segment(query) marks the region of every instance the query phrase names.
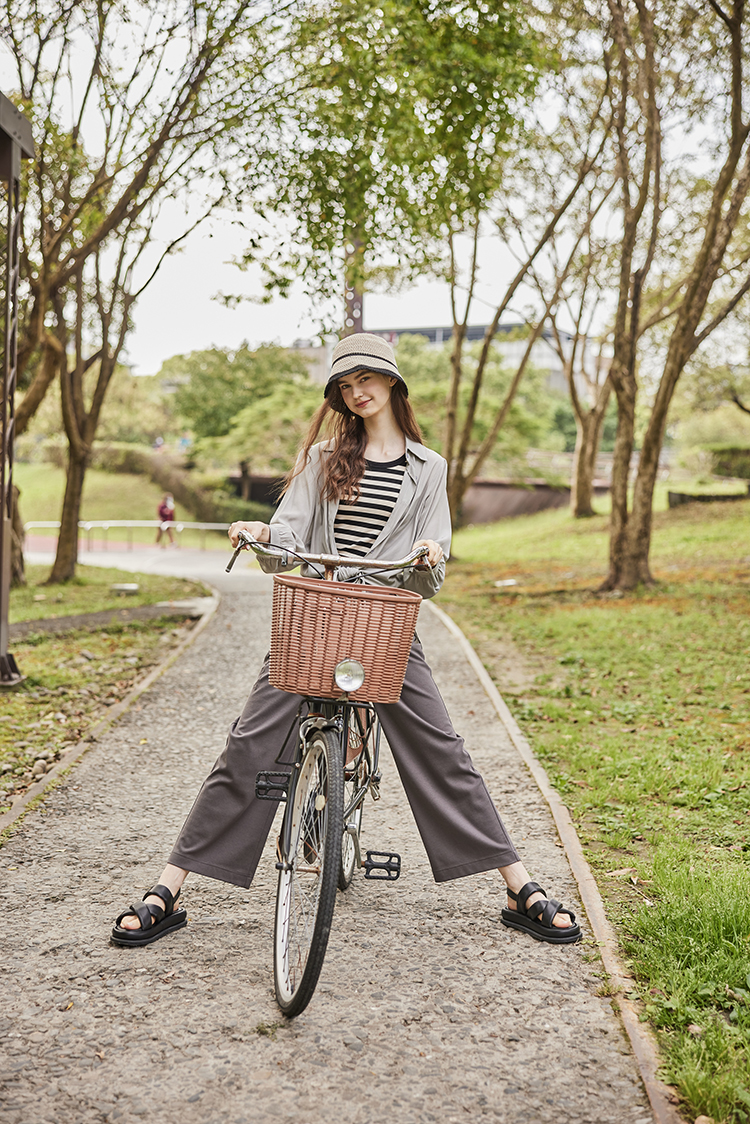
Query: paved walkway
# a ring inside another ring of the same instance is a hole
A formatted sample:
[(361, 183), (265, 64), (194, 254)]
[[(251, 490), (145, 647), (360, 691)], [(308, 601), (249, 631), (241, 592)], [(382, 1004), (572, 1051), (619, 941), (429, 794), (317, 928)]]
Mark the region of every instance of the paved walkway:
[[(225, 730), (242, 705), (266, 649), (270, 614), (267, 580), (243, 566), (231, 581), (209, 574), (225, 591), (220, 611), (198, 640), (93, 748), (40, 812), (31, 812), (0, 853), (0, 943), (5, 950), (0, 1013), (0, 1121), (9, 1124), (123, 1122), (145, 1118), (176, 1124), (261, 1124), (285, 1120), (306, 1124), (342, 1119), (357, 1124), (465, 1121), (478, 1117), (515, 1124), (570, 1120), (582, 1124), (650, 1124), (652, 1118), (632, 1057), (609, 1001), (600, 997), (592, 944), (554, 949), (507, 930), (497, 921), (504, 900), (499, 875), (487, 874), (436, 886), (391, 760), (385, 760), (382, 801), (365, 807), (364, 837), (371, 848), (399, 850), (403, 857), (403, 877), (394, 885), (367, 883), (359, 876), (338, 902), (332, 937), (318, 992), (302, 1017), (284, 1024), (273, 1000), (271, 949), (275, 876), (272, 841), (250, 892), (192, 875), (184, 893), (191, 920), (186, 930), (139, 951), (109, 946), (108, 931), (115, 914), (154, 881), (203, 777), (222, 747)], [(469, 665), (442, 624), (425, 608), (418, 628), (447, 704), (533, 873), (550, 892), (576, 907), (575, 888), (542, 797), (516, 754)]]

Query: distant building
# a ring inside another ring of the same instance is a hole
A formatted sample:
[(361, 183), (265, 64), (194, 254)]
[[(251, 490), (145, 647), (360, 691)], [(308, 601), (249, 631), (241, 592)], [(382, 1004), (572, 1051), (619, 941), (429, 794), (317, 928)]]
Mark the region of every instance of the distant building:
[[(532, 348), (531, 362), (534, 367), (547, 373), (547, 382), (550, 389), (567, 394), (568, 390), (563, 364), (552, 343), (552, 332), (546, 328)], [(313, 382), (323, 384), (327, 381), (330, 365), (330, 355), (336, 340), (334, 336), (316, 347), (310, 340), (296, 340), (290, 350), (302, 353), (309, 362), (310, 376)], [(449, 326), (437, 327), (388, 329), (384, 328), (366, 330), (385, 339), (395, 348), (403, 335), (415, 335), (424, 337), (430, 345), (437, 347), (445, 346), (451, 339), (453, 329)], [(511, 367), (520, 363), (527, 345), (527, 340), (506, 338), (525, 325), (518, 323), (500, 325), (494, 344)], [(483, 340), (487, 325), (472, 325), (467, 328), (466, 339), (469, 344)], [(561, 337), (564, 347), (569, 346), (573, 338), (567, 333), (562, 333)]]
[(296, 339), (288, 350), (302, 356), (307, 360), (310, 378), (314, 383), (324, 385), (327, 381), (330, 369), (330, 358), (336, 339), (325, 339), (322, 345), (314, 345), (310, 339)]
[[(547, 380), (549, 388), (564, 393), (568, 392), (567, 381), (561, 360), (552, 342), (552, 332), (546, 327), (533, 346), (530, 363), (539, 370), (547, 372)], [(367, 329), (385, 339), (395, 347), (402, 335), (423, 335), (433, 346), (443, 346), (451, 340), (452, 327), (427, 327), (429, 328)], [(521, 362), (528, 342), (523, 338), (514, 339), (504, 338), (526, 326), (520, 323), (506, 323), (499, 326), (494, 343), (511, 368)], [(483, 341), (488, 325), (472, 325), (467, 327), (465, 340), (469, 343)], [(572, 338), (568, 333), (560, 333), (564, 347), (570, 345)]]

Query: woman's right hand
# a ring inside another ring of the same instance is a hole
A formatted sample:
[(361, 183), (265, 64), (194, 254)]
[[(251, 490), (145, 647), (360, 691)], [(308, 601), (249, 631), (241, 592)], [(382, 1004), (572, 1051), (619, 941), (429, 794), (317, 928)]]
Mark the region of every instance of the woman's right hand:
[(266, 543), (270, 543), (270, 528), (267, 524), (256, 521), (251, 522), (243, 521), (238, 521), (231, 524), (228, 533), (233, 548), (237, 548), (239, 540), (238, 532), (242, 530), (246, 531), (259, 542)]

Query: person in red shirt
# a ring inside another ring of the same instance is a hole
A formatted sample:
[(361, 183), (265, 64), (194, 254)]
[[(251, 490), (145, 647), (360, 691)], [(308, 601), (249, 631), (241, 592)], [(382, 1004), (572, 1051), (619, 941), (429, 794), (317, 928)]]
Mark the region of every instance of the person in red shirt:
[(158, 516), (162, 525), (157, 529), (156, 544), (161, 542), (162, 548), (166, 548), (166, 543), (161, 541), (164, 534), (168, 537), (171, 544), (175, 542), (173, 530), (170, 524), (174, 521), (175, 515), (175, 505), (173, 497), (170, 493), (165, 493), (158, 507)]

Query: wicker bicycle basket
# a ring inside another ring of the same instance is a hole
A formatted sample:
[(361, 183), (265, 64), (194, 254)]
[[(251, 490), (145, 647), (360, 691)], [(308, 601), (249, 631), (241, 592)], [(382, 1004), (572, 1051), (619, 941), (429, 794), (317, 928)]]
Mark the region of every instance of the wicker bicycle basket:
[(389, 703), (399, 700), (422, 596), (414, 592), (378, 586), (356, 585), (283, 575), (274, 575), (273, 606), (270, 663), (270, 681), (275, 687), (295, 693), (320, 698), (336, 698), (342, 694), (334, 682), (333, 674), (336, 664), (347, 657), (358, 660), (366, 670), (363, 687), (349, 697), (362, 701)]

